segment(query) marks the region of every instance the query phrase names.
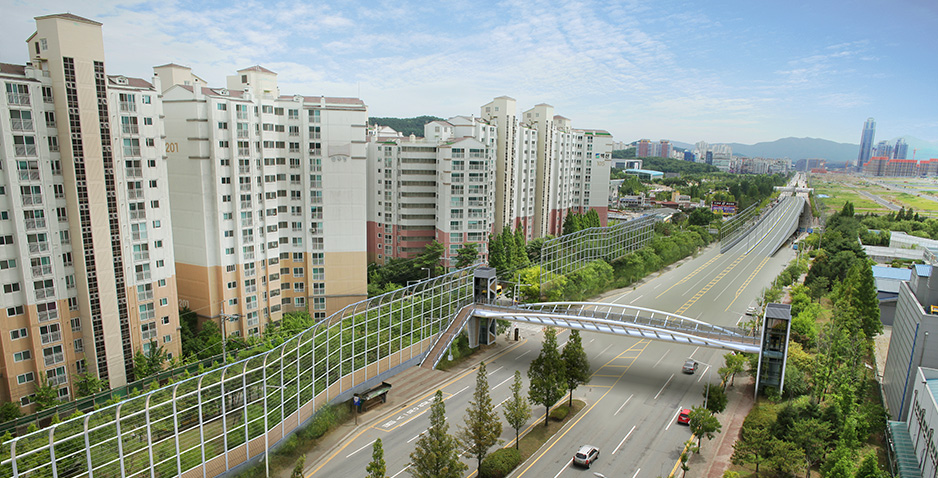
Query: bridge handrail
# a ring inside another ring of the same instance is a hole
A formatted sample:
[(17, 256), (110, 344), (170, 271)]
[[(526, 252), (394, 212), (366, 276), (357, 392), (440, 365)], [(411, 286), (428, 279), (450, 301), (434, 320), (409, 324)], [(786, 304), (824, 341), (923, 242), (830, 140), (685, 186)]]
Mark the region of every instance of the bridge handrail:
[(582, 306), (615, 307), (626, 309), (637, 310), (651, 313), (652, 314), (663, 314), (675, 318), (726, 331), (732, 334), (732, 330), (725, 327), (715, 325), (696, 319), (689, 317), (663, 311), (637, 306), (622, 304), (618, 304), (598, 302), (539, 302), (541, 303), (519, 304), (518, 308), (529, 308), (537, 306), (572, 305)]

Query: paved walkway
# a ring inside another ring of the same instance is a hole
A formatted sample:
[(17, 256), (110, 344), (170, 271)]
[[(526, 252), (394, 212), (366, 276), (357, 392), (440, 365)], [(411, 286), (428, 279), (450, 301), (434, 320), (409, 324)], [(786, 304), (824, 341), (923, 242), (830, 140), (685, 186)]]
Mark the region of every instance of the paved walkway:
[(738, 374), (736, 378), (736, 384), (726, 388), (728, 400), (726, 411), (718, 415), (719, 420), (722, 425), (722, 431), (712, 440), (704, 439), (699, 454), (691, 457), (688, 463), (690, 469), (687, 473), (688, 477), (720, 478), (731, 465), (731, 458), (734, 451), (733, 445), (738, 437), (744, 420), (754, 405), (754, 381), (744, 374)]

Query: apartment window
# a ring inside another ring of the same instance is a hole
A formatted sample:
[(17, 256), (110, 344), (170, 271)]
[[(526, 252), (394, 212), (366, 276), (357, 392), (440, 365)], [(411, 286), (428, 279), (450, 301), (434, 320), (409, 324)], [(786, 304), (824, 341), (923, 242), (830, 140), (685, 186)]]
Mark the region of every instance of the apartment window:
[(164, 335), (163, 338), (163, 342), (166, 343), (173, 341), (171, 335)]
[(161, 268), (164, 267), (165, 263), (164, 260), (160, 259), (156, 261), (156, 266), (157, 268)]
[(220, 140), (218, 143), (218, 147), (221, 148), (228, 148), (231, 146), (230, 145), (229, 141), (225, 140)]
[(22, 361), (31, 359), (31, 353), (29, 350), (25, 350), (20, 352), (14, 353), (14, 362), (20, 362)]
[(226, 122), (218, 122), (218, 129), (228, 130), (228, 123)]
[(15, 259), (11, 259), (7, 260), (4, 260), (0, 261), (0, 270), (15, 268), (16, 267), (16, 263)]
[(54, 345), (56, 346), (48, 347), (43, 349), (43, 356), (45, 365), (48, 366), (63, 362), (64, 360), (64, 356), (63, 349), (61, 345)]
[(74, 317), (70, 319), (70, 324), (72, 332), (77, 332), (81, 330), (81, 321), (80, 317)]
[(78, 302), (76, 297), (70, 297), (72, 298), (68, 298), (68, 302), (69, 310), (75, 311), (74, 310), (79, 310)]
[[(21, 374), (17, 376), (17, 383), (21, 385), (27, 383), (34, 381), (34, 372), (26, 372), (28, 373)], [(26, 404), (31, 403), (31, 401), (26, 403)]]
[(153, 223), (153, 228), (160, 228), (161, 226), (161, 221), (159, 220), (154, 220)]
[(295, 298), (294, 299), (294, 303), (295, 307), (305, 307), (305, 298), (303, 297), (297, 297)]
[(326, 308), (326, 299), (323, 297), (314, 297), (313, 300), (313, 309), (316, 310), (325, 310)]
[(169, 325), (170, 321), (170, 320), (169, 316), (163, 316), (161, 319), (161, 324), (164, 325)]
[(166, 285), (166, 280), (164, 279), (160, 279), (158, 282), (158, 287), (165, 287)]
[(158, 240), (154, 242), (154, 248), (162, 248), (163, 246), (163, 242), (162, 240)]
[(144, 125), (153, 125), (153, 119), (150, 117), (145, 117), (143, 118), (144, 122)]
[(3, 289), (5, 293), (11, 293), (16, 292), (20, 290), (20, 285), (17, 281), (13, 283), (8, 283), (3, 285)]
[(160, 300), (160, 304), (161, 306), (165, 306), (168, 305), (168, 299), (166, 298), (161, 298)]
[(141, 337), (143, 341), (148, 341), (156, 337), (156, 327), (157, 327), (155, 322), (141, 324)]
[(304, 273), (304, 269), (301, 267), (296, 267), (292, 269), (294, 270), (292, 275), (296, 277), (303, 277)]
[(151, 104), (151, 96), (149, 95), (142, 95), (142, 103), (145, 104)]
[(74, 350), (77, 354), (77, 352), (82, 352), (83, 350), (83, 343), (82, 339), (78, 338), (80, 339), (75, 339), (73, 342)]
[(227, 288), (229, 289), (233, 289), (237, 287), (237, 282), (235, 281), (229, 281), (227, 284)]

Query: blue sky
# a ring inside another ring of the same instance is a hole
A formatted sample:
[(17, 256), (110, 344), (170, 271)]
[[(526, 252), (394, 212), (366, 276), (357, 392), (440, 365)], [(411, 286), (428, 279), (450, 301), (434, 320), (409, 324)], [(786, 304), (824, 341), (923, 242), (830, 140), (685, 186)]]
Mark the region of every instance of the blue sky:
[(282, 94), (361, 96), (373, 116), (395, 116), (479, 114), (479, 107), (497, 95), (516, 97), (522, 109), (544, 102), (554, 105), (558, 113), (572, 119), (575, 127), (604, 128), (624, 142), (639, 139), (751, 143), (787, 137), (815, 137), (858, 144), (863, 121), (871, 115), (877, 122), (877, 140), (907, 135), (938, 142), (938, 34), (938, 4), (935, 0), (849, 1), (723, 1), (689, 2), (642, 0), (619, 2), (558, 0), (409, 2), (405, 1), (348, 2), (320, 1), (223, 2), (133, 1), (97, 2), (0, 0), (0, 62), (25, 63), (27, 38), (34, 30), (34, 16), (68, 11), (103, 23), (108, 73), (149, 78), (153, 66), (171, 62), (187, 65), (213, 85), (224, 85), (226, 75), (256, 63), (277, 72)]

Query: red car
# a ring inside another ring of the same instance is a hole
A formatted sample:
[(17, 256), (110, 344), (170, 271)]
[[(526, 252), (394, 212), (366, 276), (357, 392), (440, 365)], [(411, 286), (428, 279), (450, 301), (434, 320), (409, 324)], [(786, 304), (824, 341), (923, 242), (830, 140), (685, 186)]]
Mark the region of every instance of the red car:
[(691, 412), (691, 409), (684, 408), (678, 413), (677, 423), (682, 424), (689, 425), (689, 420), (690, 420), (689, 416)]

